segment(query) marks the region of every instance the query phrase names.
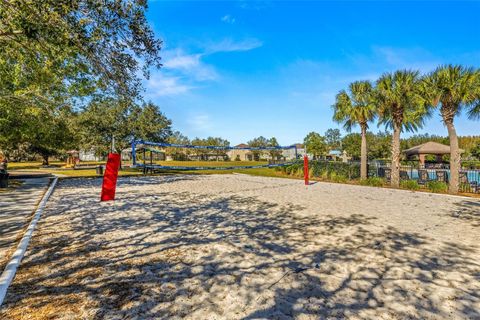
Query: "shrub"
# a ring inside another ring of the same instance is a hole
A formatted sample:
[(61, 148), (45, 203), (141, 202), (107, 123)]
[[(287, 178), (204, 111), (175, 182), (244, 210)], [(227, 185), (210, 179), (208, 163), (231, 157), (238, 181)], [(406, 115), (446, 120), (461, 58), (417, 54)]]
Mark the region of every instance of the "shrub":
[(304, 172), (302, 167), (298, 167), (296, 171), (295, 176), (299, 177), (303, 177), (304, 176)]
[(445, 192), (448, 190), (448, 186), (445, 182), (437, 181), (430, 181), (427, 183), (427, 187), (430, 191), (435, 192)]
[(461, 166), (462, 164), (462, 168), (469, 169), (480, 169), (480, 161), (477, 161), (471, 160), (469, 161), (462, 161)]
[(360, 180), (360, 184), (365, 186), (369, 186), (380, 187), (384, 185), (384, 179), (377, 177), (368, 177), (370, 178)]
[[(318, 160), (312, 160), (309, 164), (309, 173), (310, 177), (317, 177), (323, 180), (342, 181), (346, 181), (350, 179), (354, 179), (359, 178), (360, 174), (360, 167), (358, 163), (349, 163), (337, 162)], [(298, 161), (291, 165), (282, 168), (281, 170), (288, 175), (298, 176), (303, 175), (303, 161)]]
[(324, 180), (328, 180), (329, 178), (329, 174), (327, 170), (323, 170), (320, 175), (320, 177)]
[(337, 174), (333, 176), (332, 175), (331, 179), (333, 182), (340, 183), (346, 183), (348, 180), (348, 178), (342, 175), (337, 175)]
[(333, 172), (329, 172), (329, 180), (335, 181), (334, 180), (336, 179), (337, 175), (337, 174), (334, 170)]
[(324, 178), (324, 172), (326, 171), (328, 175), (334, 172), (339, 175), (341, 175), (350, 179), (354, 179), (360, 177), (360, 168), (359, 164), (355, 163), (349, 163), (326, 161), (320, 160), (310, 161), (311, 170), (314, 172), (314, 176), (316, 176)]
[(417, 181), (415, 180), (405, 180), (400, 182), (400, 187), (405, 189), (412, 190), (418, 190), (420, 187)]

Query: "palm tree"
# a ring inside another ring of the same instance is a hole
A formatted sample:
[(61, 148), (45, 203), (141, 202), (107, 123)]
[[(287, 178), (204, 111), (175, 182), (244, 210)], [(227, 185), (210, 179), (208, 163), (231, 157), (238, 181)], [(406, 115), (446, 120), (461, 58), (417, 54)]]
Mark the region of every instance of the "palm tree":
[(450, 176), (449, 191), (452, 193), (458, 193), (459, 187), (460, 153), (458, 140), (454, 122), (455, 116), (459, 115), (465, 108), (471, 119), (480, 118), (480, 72), (473, 69), (457, 65), (446, 65), (439, 67), (425, 78), (425, 90), (428, 94), (430, 105), (435, 108), (439, 107), (444, 124), (447, 128), (450, 142)]
[(414, 131), (421, 127), (425, 118), (428, 114), (428, 109), (422, 93), (421, 79), (418, 71), (405, 70), (401, 70), (394, 73), (386, 73), (377, 81), (376, 92), (376, 98), (377, 110), (380, 118), (380, 122), (393, 129), (392, 142), (391, 186), (398, 187), (400, 183), (400, 135), (403, 130)]
[(348, 131), (351, 131), (353, 125), (359, 125), (361, 132), (361, 179), (367, 179), (367, 146), (366, 135), (368, 127), (368, 123), (372, 121), (376, 115), (375, 105), (373, 104), (374, 90), (372, 84), (368, 81), (358, 81), (350, 84), (348, 94), (344, 89), (337, 94), (335, 103), (333, 106), (334, 111), (333, 120), (339, 123), (343, 123), (344, 128)]

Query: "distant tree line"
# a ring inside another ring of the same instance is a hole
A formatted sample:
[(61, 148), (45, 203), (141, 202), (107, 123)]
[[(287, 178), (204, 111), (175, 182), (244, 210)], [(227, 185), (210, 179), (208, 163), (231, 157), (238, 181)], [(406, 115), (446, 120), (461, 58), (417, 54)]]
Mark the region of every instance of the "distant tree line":
[[(213, 157), (217, 160), (236, 160), (234, 159), (228, 159), (228, 149), (207, 149), (197, 148), (193, 149), (174, 147), (169, 147), (165, 149), (167, 155), (171, 157), (174, 160), (185, 160), (194, 157), (200, 160), (209, 160)], [(230, 142), (229, 141), (220, 137), (216, 137), (198, 138), (190, 139), (178, 131), (174, 131), (167, 139), (168, 142), (173, 144), (203, 146), (207, 146), (230, 147)], [(253, 160), (258, 161), (267, 157), (271, 159), (276, 159), (282, 156), (282, 150), (251, 150)], [(248, 141), (247, 143), (249, 147), (274, 147), (279, 145), (275, 137), (268, 139), (262, 136), (260, 136)]]
[[(332, 150), (345, 151), (352, 160), (361, 160), (361, 142), (362, 138), (360, 133), (348, 133), (342, 136), (339, 129), (328, 129), (323, 136), (319, 133), (315, 132), (311, 132), (305, 137), (304, 142), (305, 147), (308, 153), (317, 159), (326, 156)], [(391, 153), (391, 144), (392, 134), (388, 131), (380, 131), (376, 133), (367, 131), (366, 136), (368, 151), (368, 160), (386, 160), (390, 159)], [(460, 148), (464, 150), (463, 156), (464, 160), (480, 160), (480, 135), (476, 136), (458, 136)], [(401, 139), (401, 150), (405, 150), (410, 148), (427, 142), (432, 141), (448, 145), (449, 141), (448, 136), (444, 136), (425, 134), (417, 134), (409, 137)], [(325, 138), (327, 136), (333, 136), (338, 137), (334, 140)]]

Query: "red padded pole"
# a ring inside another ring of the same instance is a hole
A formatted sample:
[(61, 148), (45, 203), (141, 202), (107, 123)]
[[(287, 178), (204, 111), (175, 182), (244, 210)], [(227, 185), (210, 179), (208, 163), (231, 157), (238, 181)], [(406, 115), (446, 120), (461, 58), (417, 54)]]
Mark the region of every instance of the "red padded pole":
[(109, 153), (107, 161), (106, 169), (104, 175), (102, 189), (101, 197), (101, 201), (107, 201), (114, 200), (115, 198), (116, 185), (120, 163), (120, 154)]
[(306, 155), (304, 155), (304, 175), (305, 185), (309, 185), (309, 163), (308, 156)]

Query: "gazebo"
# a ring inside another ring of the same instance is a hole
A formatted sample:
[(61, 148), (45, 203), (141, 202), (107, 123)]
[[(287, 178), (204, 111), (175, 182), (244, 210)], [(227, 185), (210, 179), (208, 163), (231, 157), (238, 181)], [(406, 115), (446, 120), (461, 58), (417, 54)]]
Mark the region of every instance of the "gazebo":
[(66, 166), (69, 167), (73, 167), (78, 163), (80, 162), (79, 151), (75, 150), (68, 150), (70, 151), (66, 151), (67, 156), (68, 154)]
[[(425, 165), (425, 155), (435, 155), (438, 163), (442, 162), (442, 156), (450, 153), (450, 146), (431, 141), (425, 143), (408, 149), (403, 151), (408, 159), (414, 156), (418, 156), (419, 162), (421, 165)], [(464, 151), (460, 149), (461, 154)]]
[[(148, 152), (150, 153), (149, 155), (151, 160), (161, 161), (165, 161), (166, 159), (166, 155), (165, 151), (153, 148), (148, 147), (143, 144), (137, 144), (135, 149), (137, 153), (137, 155), (140, 154)], [(131, 160), (132, 158), (132, 148), (126, 148), (121, 151), (122, 156), (122, 160)]]

